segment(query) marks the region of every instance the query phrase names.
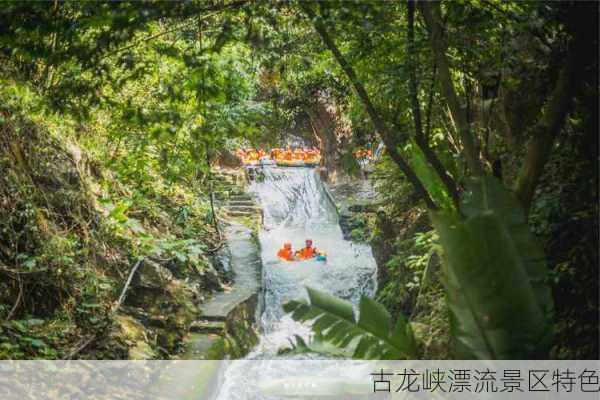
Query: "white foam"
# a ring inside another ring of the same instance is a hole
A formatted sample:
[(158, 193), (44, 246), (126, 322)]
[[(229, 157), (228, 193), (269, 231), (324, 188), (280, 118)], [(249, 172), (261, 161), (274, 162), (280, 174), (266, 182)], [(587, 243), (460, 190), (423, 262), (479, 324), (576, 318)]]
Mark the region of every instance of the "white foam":
[[(250, 190), (256, 194), (264, 210), (265, 227), (259, 236), (263, 266), (263, 285), (265, 289), (265, 308), (262, 318), (262, 335), (259, 345), (246, 358), (250, 360), (265, 360), (282, 358), (276, 354), (279, 349), (289, 345), (289, 339), (296, 335), (308, 338), (311, 332), (309, 327), (293, 320), (283, 312), (282, 305), (287, 301), (306, 297), (305, 287), (309, 286), (345, 299), (357, 305), (361, 295), (373, 296), (376, 288), (376, 265), (369, 246), (354, 244), (344, 239), (338, 223), (336, 210), (327, 197), (321, 182), (313, 169), (266, 167), (264, 171), (264, 181), (252, 183)], [(238, 367), (227, 370), (224, 384), (218, 399), (244, 399), (243, 381), (251, 375), (255, 379), (274, 371), (255, 371), (256, 368), (267, 368), (267, 364), (249, 363), (247, 367)], [(294, 250), (303, 247), (306, 239), (312, 239), (315, 247), (327, 253), (327, 263), (312, 260), (297, 262), (285, 262), (276, 257), (277, 252), (284, 242), (291, 242)], [(296, 359), (315, 359), (314, 355), (292, 356)], [(293, 364), (295, 368), (302, 370), (302, 361)]]

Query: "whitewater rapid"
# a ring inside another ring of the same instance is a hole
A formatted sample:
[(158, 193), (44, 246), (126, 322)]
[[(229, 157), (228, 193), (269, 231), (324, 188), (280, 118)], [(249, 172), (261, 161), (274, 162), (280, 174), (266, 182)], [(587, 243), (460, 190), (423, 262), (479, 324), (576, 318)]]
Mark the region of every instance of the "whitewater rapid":
[[(288, 374), (309, 369), (310, 360), (324, 358), (314, 355), (278, 355), (278, 350), (289, 345), (289, 340), (297, 335), (309, 340), (310, 327), (294, 321), (283, 312), (282, 305), (289, 300), (305, 298), (307, 286), (326, 292), (347, 300), (356, 305), (362, 295), (373, 296), (376, 290), (376, 264), (369, 246), (344, 240), (338, 221), (337, 211), (326, 194), (325, 189), (315, 170), (311, 168), (289, 168), (265, 167), (249, 188), (264, 209), (264, 225), (259, 235), (263, 267), (262, 276), (264, 307), (260, 320), (260, 342), (252, 352), (244, 359), (249, 361), (242, 363), (237, 362), (225, 371), (224, 380), (217, 400), (245, 399), (264, 399), (260, 396), (240, 389), (252, 387), (252, 382), (257, 382), (264, 376), (275, 376)], [(312, 239), (314, 246), (328, 254), (327, 263), (315, 261), (287, 262), (277, 259), (276, 254), (284, 242), (291, 242), (294, 250), (301, 248), (306, 239)], [(286, 370), (272, 371), (274, 364), (267, 360), (295, 359)]]

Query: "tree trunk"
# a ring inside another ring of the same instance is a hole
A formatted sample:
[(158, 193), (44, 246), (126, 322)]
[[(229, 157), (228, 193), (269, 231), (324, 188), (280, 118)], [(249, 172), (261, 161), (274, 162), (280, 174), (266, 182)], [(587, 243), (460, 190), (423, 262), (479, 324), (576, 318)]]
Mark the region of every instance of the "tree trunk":
[(397, 139), (390, 133), (378, 114), (375, 109), (365, 89), (351, 66), (343, 56), (329, 35), (325, 26), (321, 20), (315, 18), (316, 15), (309, 5), (301, 2), (300, 5), (312, 21), (315, 29), (320, 36), (324, 43), (333, 54), (340, 66), (346, 74), (352, 85), (358, 97), (364, 105), (369, 116), (375, 128), (385, 145), (391, 158), (398, 166), (412, 185), (419, 197), (424, 200), (428, 208), (434, 210), (438, 208), (435, 204), (424, 186), (410, 166), (402, 157), (397, 149)]
[(555, 139), (563, 126), (569, 112), (576, 86), (577, 76), (582, 64), (573, 50), (574, 43), (571, 43), (566, 59), (566, 63), (561, 70), (555, 87), (543, 111), (540, 119), (532, 129), (532, 137), (528, 144), (524, 161), (516, 181), (515, 190), (527, 214), (532, 202), (537, 184), (552, 150)]
[(326, 169), (326, 176), (324, 176), (328, 181), (332, 182), (336, 180), (339, 167), (339, 157), (340, 159), (336, 129), (336, 124), (335, 117), (329, 113), (326, 107), (323, 103), (321, 99), (317, 98), (314, 105), (305, 108), (305, 111), (309, 118), (310, 123), (314, 133), (321, 145), (322, 166)]
[(446, 188), (456, 207), (458, 207), (459, 201), (459, 194), (456, 184), (429, 144), (429, 137), (425, 135), (422, 124), (420, 104), (418, 97), (418, 83), (416, 73), (416, 49), (414, 43), (414, 0), (408, 0), (408, 11), (407, 52), (409, 79), (409, 89), (413, 119), (415, 128), (415, 139), (418, 146), (419, 146), (428, 162), (434, 169)]
[(478, 176), (483, 174), (483, 170), (477, 153), (474, 139), (472, 135), (465, 111), (461, 107), (451, 76), (448, 59), (446, 53), (446, 45), (443, 36), (443, 30), (440, 5), (439, 1), (419, 1), (420, 11), (430, 32), (430, 41), (436, 64), (439, 71), (439, 77), (442, 93), (445, 98), (456, 126), (463, 145), (466, 160), (470, 170), (474, 175)]

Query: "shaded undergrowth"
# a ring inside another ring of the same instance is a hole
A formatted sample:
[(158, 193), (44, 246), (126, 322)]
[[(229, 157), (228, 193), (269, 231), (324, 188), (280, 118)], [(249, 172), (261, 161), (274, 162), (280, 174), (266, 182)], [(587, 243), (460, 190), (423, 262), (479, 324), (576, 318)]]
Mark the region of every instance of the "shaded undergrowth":
[[(132, 179), (92, 157), (69, 133), (67, 124), (60, 126), (63, 131), (55, 131), (56, 125), (42, 124), (34, 118), (26, 118), (18, 107), (11, 108), (9, 103), (0, 113), (0, 358), (62, 358), (70, 355), (87, 358), (138, 358), (167, 357), (178, 350), (187, 327), (195, 317), (196, 306), (210, 291), (220, 289), (223, 276), (211, 264), (211, 250), (217, 247), (219, 239), (212, 226), (210, 210), (206, 194), (198, 193), (195, 186), (165, 181), (156, 170), (146, 169), (147, 179)], [(114, 314), (117, 300), (134, 265), (141, 259), (145, 260), (126, 294), (125, 301)]]

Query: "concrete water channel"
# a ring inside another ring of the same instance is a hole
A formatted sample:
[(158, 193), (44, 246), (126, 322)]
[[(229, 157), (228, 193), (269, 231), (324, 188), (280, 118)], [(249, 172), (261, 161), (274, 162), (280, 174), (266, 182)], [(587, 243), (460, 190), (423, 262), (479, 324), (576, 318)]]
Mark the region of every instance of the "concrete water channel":
[[(274, 371), (264, 362), (268, 360), (293, 360), (291, 369), (306, 370), (314, 355), (280, 356), (279, 350), (288, 345), (291, 337), (299, 335), (309, 341), (310, 328), (295, 321), (283, 312), (282, 304), (290, 300), (305, 297), (305, 288), (309, 286), (345, 299), (356, 305), (362, 295), (373, 296), (376, 289), (376, 265), (369, 246), (353, 243), (345, 239), (340, 227), (336, 206), (314, 169), (265, 167), (247, 187), (246, 193), (238, 192), (222, 203), (233, 208), (231, 218), (254, 218), (254, 223), (263, 220), (257, 233), (251, 228), (252, 224), (230, 223), (225, 229), (230, 267), (235, 277), (230, 290), (217, 294), (202, 306), (200, 319), (193, 327), (193, 332), (188, 339), (186, 359), (244, 358), (245, 363), (211, 365), (204, 378), (211, 376), (212, 384), (205, 387), (202, 398), (219, 399), (263, 399), (256, 391), (256, 383), (267, 376), (271, 377), (294, 371)], [(300, 248), (309, 237), (318, 248), (328, 253), (328, 262), (324, 263), (311, 260), (291, 263), (279, 260), (275, 254), (284, 241), (291, 241), (295, 250)]]

